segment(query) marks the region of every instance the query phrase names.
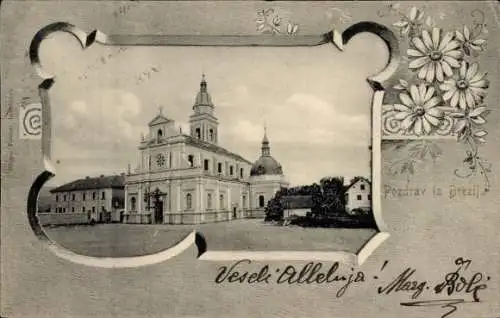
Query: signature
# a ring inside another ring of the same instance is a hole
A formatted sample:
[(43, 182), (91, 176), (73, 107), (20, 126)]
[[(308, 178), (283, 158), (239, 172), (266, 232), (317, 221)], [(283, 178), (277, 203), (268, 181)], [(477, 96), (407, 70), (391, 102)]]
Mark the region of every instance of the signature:
[(457, 296), (460, 295), (463, 297), (433, 299), (427, 300), (416, 300), (422, 295), (425, 290), (430, 290), (429, 282), (412, 279), (417, 270), (410, 268), (406, 269), (386, 286), (378, 288), (378, 293), (388, 295), (392, 293), (403, 292), (410, 292), (412, 301), (400, 303), (401, 306), (416, 307), (440, 307), (447, 310), (440, 318), (444, 318), (452, 314), (458, 310), (458, 305), (477, 303), (481, 302), (479, 293), (488, 287), (486, 282), (491, 278), (484, 273), (468, 270), (473, 261), (459, 257), (453, 262), (456, 267), (454, 271), (447, 273), (442, 281), (433, 286), (431, 293), (435, 295)]

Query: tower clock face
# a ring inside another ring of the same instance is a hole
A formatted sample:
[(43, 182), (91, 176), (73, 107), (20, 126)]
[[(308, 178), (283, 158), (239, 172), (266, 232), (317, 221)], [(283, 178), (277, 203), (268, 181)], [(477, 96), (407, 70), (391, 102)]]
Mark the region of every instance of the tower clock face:
[(165, 164), (165, 156), (162, 154), (158, 154), (156, 157), (156, 161), (158, 166), (161, 167), (163, 167)]

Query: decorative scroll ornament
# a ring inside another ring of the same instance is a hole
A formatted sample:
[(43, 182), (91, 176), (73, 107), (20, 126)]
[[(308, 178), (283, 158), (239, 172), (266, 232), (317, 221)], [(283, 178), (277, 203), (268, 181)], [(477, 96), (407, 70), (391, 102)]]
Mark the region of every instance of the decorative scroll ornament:
[(33, 103), (26, 105), (22, 105), (20, 108), (20, 114), (19, 119), (20, 139), (41, 139), (42, 131), (42, 107), (41, 103)]
[(257, 11), (256, 26), (258, 32), (265, 34), (284, 34), (293, 35), (298, 33), (299, 26), (293, 22), (285, 19), (281, 16), (273, 9), (269, 8), (270, 9), (261, 10)]
[(400, 30), (401, 38), (407, 41), (408, 47), (406, 53), (407, 67), (411, 74), (411, 78), (400, 78), (397, 84), (393, 86), (394, 104), (384, 105), (382, 115), (382, 133), (384, 139), (411, 139), (410, 144), (422, 139), (431, 139), (454, 138), (466, 146), (466, 157), (464, 161), (464, 168), (455, 170), (455, 176), (468, 177), (480, 173), (484, 179), (485, 191), (489, 191), (489, 182), (487, 173), (491, 171), (490, 165), (478, 155), (479, 145), (485, 143), (487, 132), (483, 126), (489, 113), (485, 101), (489, 84), (486, 73), (481, 68), (477, 58), (486, 48), (487, 41), (483, 37), (487, 32), (483, 13), (477, 9), (470, 14), (475, 18), (472, 26), (465, 25), (453, 30), (444, 30), (436, 26), (431, 17), (425, 17), (425, 11), (413, 7), (408, 16), (400, 12), (401, 20), (393, 24)]

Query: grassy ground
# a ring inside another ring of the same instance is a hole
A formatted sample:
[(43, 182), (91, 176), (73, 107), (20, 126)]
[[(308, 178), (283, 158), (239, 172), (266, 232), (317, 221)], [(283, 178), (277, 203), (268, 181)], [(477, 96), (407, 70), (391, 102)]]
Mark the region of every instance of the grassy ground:
[(77, 253), (86, 255), (115, 257), (134, 256), (155, 253), (171, 246), (185, 237), (194, 229), (202, 233), (206, 238), (209, 250), (242, 250), (265, 251), (290, 250), (305, 251), (344, 251), (355, 252), (371, 237), (377, 232), (372, 229), (342, 229), (320, 228), (283, 227), (265, 223), (261, 220), (251, 219), (224, 222), (192, 226), (186, 225), (144, 225), (122, 224), (100, 224), (93, 226), (65, 226), (45, 229), (50, 238), (59, 244)]

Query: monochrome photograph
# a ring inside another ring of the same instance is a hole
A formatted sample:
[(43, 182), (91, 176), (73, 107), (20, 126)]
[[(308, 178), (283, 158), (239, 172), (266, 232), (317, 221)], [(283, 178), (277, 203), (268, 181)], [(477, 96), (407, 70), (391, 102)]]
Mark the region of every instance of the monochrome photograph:
[[(58, 79), (49, 93), (54, 115), (52, 155), (56, 172), (39, 196), (38, 217), (49, 236), (58, 243), (81, 254), (122, 256), (146, 254), (161, 250), (181, 240), (194, 229), (204, 236), (211, 250), (284, 250), (355, 251), (377, 232), (372, 206), (371, 100), (372, 90), (365, 78), (383, 67), (387, 59), (387, 50), (377, 36), (364, 34), (352, 43), (352, 55), (342, 55), (333, 46), (287, 49), (280, 48), (148, 47), (113, 47), (96, 44), (85, 51), (80, 50), (69, 35), (59, 34), (45, 41), (40, 53), (48, 62), (46, 68), (66, 66), (57, 70)], [(362, 43), (371, 42), (380, 56), (376, 64), (361, 57), (368, 55)], [(76, 56), (85, 62), (77, 65), (54, 62)]]

